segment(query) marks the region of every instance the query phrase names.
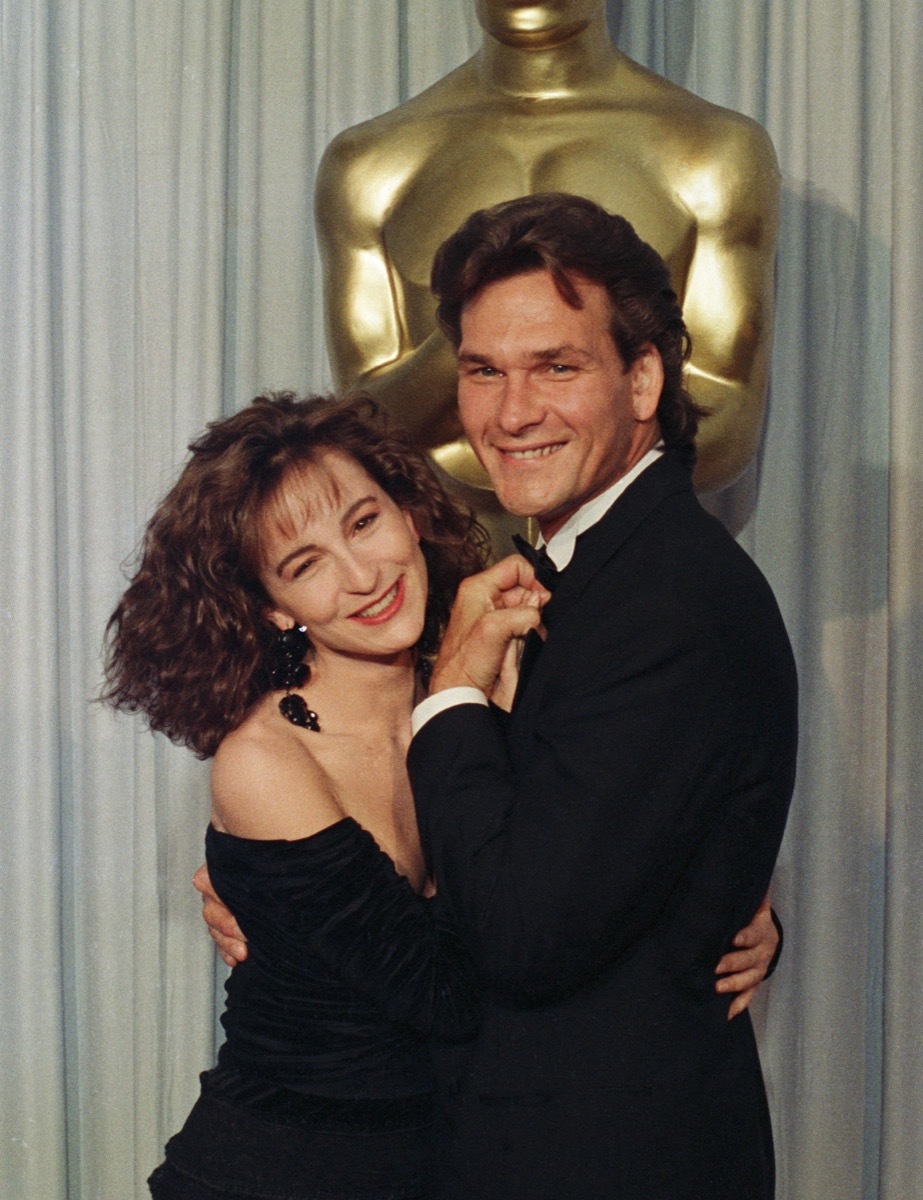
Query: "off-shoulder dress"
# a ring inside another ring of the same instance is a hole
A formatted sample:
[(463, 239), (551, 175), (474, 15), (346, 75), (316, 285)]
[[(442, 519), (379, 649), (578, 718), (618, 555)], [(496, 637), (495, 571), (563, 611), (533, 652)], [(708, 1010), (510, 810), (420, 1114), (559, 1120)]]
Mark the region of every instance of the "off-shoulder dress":
[(418, 895), (367, 831), (349, 817), (296, 842), (247, 840), (208, 828), (205, 854), (214, 888), (235, 914), (248, 940), (248, 958), (233, 970), (226, 984), (227, 1001), (222, 1020), (226, 1036), (215, 1068), (201, 1075), (202, 1091), (182, 1130), (167, 1142), (165, 1161), (148, 1180), (154, 1200), (393, 1200), (416, 1200), (430, 1194), (432, 1091), (429, 1039), (462, 1040), (475, 1036), (478, 1020), (477, 993), (471, 966), (451, 926), (439, 916), (439, 904)]

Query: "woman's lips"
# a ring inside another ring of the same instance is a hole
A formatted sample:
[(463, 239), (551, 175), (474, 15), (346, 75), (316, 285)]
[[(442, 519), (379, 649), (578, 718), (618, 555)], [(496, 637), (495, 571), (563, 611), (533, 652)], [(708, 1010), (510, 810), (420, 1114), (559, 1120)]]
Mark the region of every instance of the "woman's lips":
[(388, 621), (399, 611), (403, 604), (405, 591), (405, 577), (401, 576), (390, 588), (371, 604), (351, 615), (350, 619), (364, 625), (374, 625)]

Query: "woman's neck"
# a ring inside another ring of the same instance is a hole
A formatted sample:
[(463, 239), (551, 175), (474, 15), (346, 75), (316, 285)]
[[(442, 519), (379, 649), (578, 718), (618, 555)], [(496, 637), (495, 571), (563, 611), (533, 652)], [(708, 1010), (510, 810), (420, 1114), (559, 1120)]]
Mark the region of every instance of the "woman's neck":
[(325, 720), (335, 720), (336, 726), (383, 736), (402, 735), (408, 727), (410, 713), (417, 698), (418, 678), (412, 654), (408, 652), (392, 661), (373, 660), (336, 656), (317, 656), (311, 667), (311, 675), (304, 691), (309, 705), (317, 711), (322, 730)]

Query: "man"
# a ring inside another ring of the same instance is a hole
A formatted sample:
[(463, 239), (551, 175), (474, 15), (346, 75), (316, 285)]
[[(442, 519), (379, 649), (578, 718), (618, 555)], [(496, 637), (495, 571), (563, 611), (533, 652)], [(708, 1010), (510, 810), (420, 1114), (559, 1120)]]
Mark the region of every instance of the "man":
[(442, 246), (432, 270), (441, 326), (458, 352), (458, 405), (466, 434), (505, 509), (535, 519), (560, 575), (543, 614), (548, 639), (529, 648), (517, 700), (509, 718), (487, 706), (512, 628), (504, 594), (530, 576), (513, 559), (463, 584), (433, 675), (430, 696), (416, 712), (409, 764), (424, 848), (440, 891), (482, 971), (487, 1000), (482, 1032), (474, 1045), (444, 1051), (441, 1073), (451, 1152), (444, 1165), (445, 1196), (533, 1200), (616, 1196), (626, 1200), (763, 1200), (774, 1193), (771, 1129), (749, 1017), (729, 1022), (713, 987), (713, 965), (767, 889), (794, 785), (797, 686), (790, 646), (769, 586), (731, 536), (701, 509), (690, 487), (698, 414), (682, 384), (687, 335), (663, 260), (622, 220), (575, 196), (526, 197), (475, 214)]
[(759, 438), (772, 337), (773, 267), (779, 204), (779, 175), (773, 148), (764, 130), (746, 116), (715, 106), (636, 64), (610, 42), (604, 0), (476, 0), (483, 44), (471, 59), (398, 108), (343, 132), (329, 145), (318, 171), (315, 210), (323, 266), (328, 349), (338, 387), (366, 386), (387, 405), (492, 527), (502, 554), (510, 543), (496, 532), (509, 523), (487, 489), (489, 482), (458, 426), (454, 355), (435, 324), (428, 276), (437, 246), (474, 210), (525, 194), (553, 190), (581, 194), (626, 217), (666, 260), (694, 341), (689, 383), (694, 398), (713, 413), (699, 439), (696, 485), (711, 491), (734, 481), (749, 461)]
[[(576, 196), (524, 197), (475, 214), (441, 247), (432, 273), (441, 324), (457, 351), (459, 408), (466, 433), (504, 506), (519, 517), (535, 517), (560, 574), (541, 615), (548, 639), (527, 645), (517, 702), (508, 716), (490, 707), (511, 638), (524, 624), (519, 592), (533, 571), (520, 557), (506, 560), (463, 585), (433, 675), (430, 697), (417, 710), (409, 762), (423, 844), (440, 893), (472, 950), (485, 984), (484, 1025), (473, 1045), (441, 1049), (438, 1074), (445, 1122), (440, 1173), (444, 1196), (533, 1200), (615, 1196), (637, 1200), (763, 1200), (772, 1194), (771, 1132), (749, 1018), (731, 1021), (714, 983), (714, 967), (765, 893), (783, 829), (795, 767), (795, 683), (790, 648), (768, 585), (726, 531), (702, 511), (690, 488), (698, 412), (681, 385), (689, 341), (664, 263), (627, 222)], [(731, 958), (725, 970), (752, 964)]]

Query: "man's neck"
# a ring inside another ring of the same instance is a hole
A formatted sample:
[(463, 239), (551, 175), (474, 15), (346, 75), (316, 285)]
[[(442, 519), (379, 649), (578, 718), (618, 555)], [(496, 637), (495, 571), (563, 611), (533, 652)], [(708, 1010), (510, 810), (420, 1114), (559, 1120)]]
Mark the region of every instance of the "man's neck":
[(546, 44), (539, 42), (529, 48), (506, 45), (486, 33), (481, 49), (476, 56), (477, 67), (486, 85), (510, 96), (537, 99), (565, 98), (611, 76), (624, 57), (611, 43), (606, 25), (604, 11), (602, 7), (586, 26), (563, 40)]

